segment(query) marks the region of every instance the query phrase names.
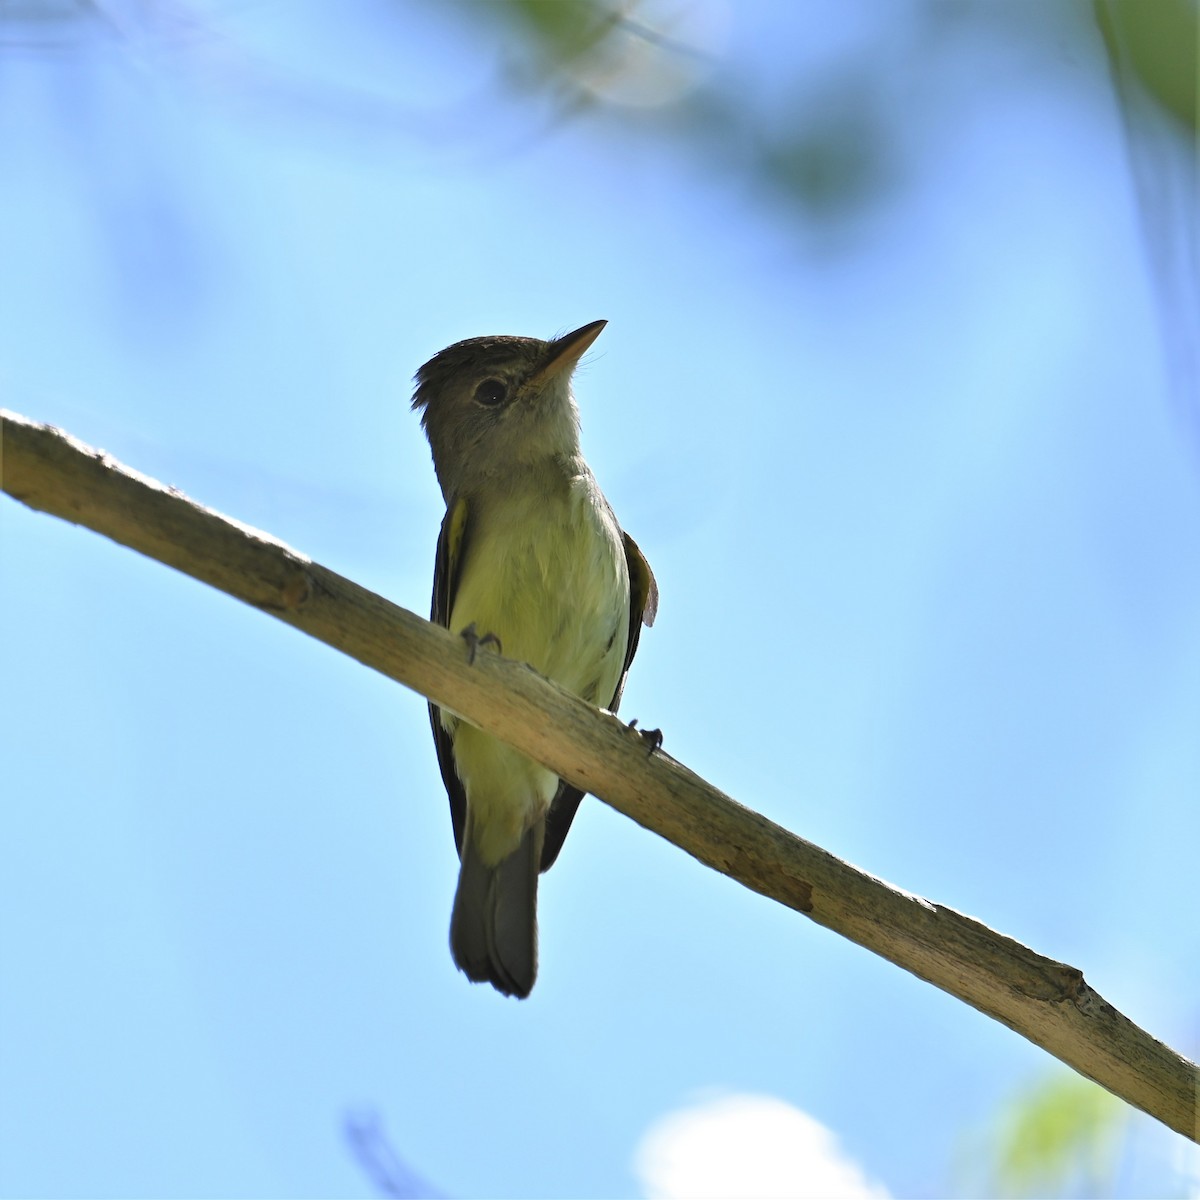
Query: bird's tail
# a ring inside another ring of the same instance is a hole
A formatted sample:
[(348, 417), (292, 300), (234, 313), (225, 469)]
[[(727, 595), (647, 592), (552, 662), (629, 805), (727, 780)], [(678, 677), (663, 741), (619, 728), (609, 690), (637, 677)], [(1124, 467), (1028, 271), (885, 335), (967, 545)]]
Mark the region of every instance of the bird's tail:
[(474, 982), (490, 982), (499, 992), (523, 998), (529, 994), (536, 976), (537, 962), (536, 895), (545, 821), (538, 821), (526, 831), (515, 851), (492, 867), (485, 864), (478, 853), (469, 823), (463, 840), (460, 875), (451, 918), (450, 943), (455, 964)]

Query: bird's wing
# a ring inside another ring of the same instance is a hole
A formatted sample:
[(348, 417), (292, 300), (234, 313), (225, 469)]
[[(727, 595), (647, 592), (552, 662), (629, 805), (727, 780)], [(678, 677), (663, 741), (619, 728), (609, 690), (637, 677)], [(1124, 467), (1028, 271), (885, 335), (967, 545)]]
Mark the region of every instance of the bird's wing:
[[(468, 507), (466, 499), (462, 496), (449, 507), (442, 523), (437, 546), (430, 621), (448, 628), (468, 535)], [(439, 707), (431, 703), (428, 708), (440, 769), (449, 799), (456, 847), (461, 857), (466, 814), (466, 798), (462, 783), (455, 769), (450, 736), (442, 726)]]
[(627, 533), (623, 533), (624, 542), (630, 581), (630, 631), (624, 668), (617, 693), (618, 698), (627, 672), (637, 649), (641, 625), (652, 626), (656, 617), (659, 599), (658, 587), (652, 570), (637, 544)]
[[(618, 708), (629, 668), (637, 649), (642, 625), (651, 626), (657, 613), (658, 589), (652, 570), (637, 544), (628, 534), (623, 533), (630, 587), (630, 614), (628, 638), (624, 665), (608, 710), (615, 713)], [(544, 872), (553, 864), (562, 846), (583, 796), (581, 791), (562, 780), (547, 815), (540, 870)]]

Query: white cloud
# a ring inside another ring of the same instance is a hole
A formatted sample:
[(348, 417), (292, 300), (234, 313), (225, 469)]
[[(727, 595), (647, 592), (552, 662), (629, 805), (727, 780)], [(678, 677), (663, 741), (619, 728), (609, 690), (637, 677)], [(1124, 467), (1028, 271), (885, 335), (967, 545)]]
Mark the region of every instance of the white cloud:
[(887, 1190), (869, 1181), (858, 1164), (846, 1156), (831, 1131), (802, 1111), (772, 1096), (727, 1093), (663, 1116), (646, 1131), (636, 1151), (634, 1167), (645, 1195), (653, 1200), (717, 1200), (721, 1198), (789, 1198), (793, 1200), (886, 1200)]

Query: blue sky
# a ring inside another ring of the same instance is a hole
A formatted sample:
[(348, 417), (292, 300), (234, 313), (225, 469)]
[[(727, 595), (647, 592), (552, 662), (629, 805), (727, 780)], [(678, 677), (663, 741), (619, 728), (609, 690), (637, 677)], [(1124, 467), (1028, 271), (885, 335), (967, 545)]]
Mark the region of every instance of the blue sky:
[[(587, 455), (618, 515), (651, 559), (662, 593), (658, 624), (644, 636), (622, 711), (664, 731), (668, 751), (726, 792), (846, 859), (1082, 968), (1092, 986), (1153, 1034), (1195, 1057), (1200, 969), (1193, 863), (1200, 834), (1200, 475), (1187, 384), (1167, 368), (1160, 297), (1098, 36), (1075, 6), (768, 3), (700, 6), (704, 56), (687, 68), (676, 107), (558, 110), (516, 79), (523, 45), (484, 12), (361, 0), (334, 10), (314, 2), (111, 8), (112, 25), (77, 18), (3, 29), (0, 57), (0, 404), (54, 424), (424, 614), (442, 502), (409, 396), (415, 367), (457, 338), (499, 332), (549, 336), (602, 316), (611, 322), (576, 378)], [(640, 1195), (638, 1146), (664, 1116), (721, 1091), (775, 1098), (828, 1128), (865, 1175), (895, 1195), (955, 1194), (955, 1153), (1052, 1061), (1012, 1033), (879, 959), (711, 872), (593, 800), (541, 888), (541, 978), (522, 1005), (465, 983), (446, 948), (457, 860), (422, 699), (252, 610), (96, 536), (0, 501), (3, 805), (0, 809), (0, 1194), (302, 1196), (374, 1194), (341, 1137), (345, 1114), (375, 1110), (408, 1167), (448, 1196)], [(877, 120), (871, 186), (822, 213), (767, 185), (683, 118), (708, 95), (736, 95), (763, 136), (851, 98)], [(1181, 1188), (1180, 1139), (1135, 1117), (1119, 1186), (1127, 1195)]]

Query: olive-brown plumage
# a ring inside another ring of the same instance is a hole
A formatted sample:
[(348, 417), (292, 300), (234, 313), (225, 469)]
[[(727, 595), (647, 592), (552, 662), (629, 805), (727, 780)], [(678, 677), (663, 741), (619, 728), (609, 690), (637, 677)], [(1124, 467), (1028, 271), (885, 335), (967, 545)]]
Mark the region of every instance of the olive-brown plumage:
[[(578, 412), (570, 388), (570, 373), (606, 323), (594, 322), (553, 341), (501, 336), (469, 339), (444, 350), (419, 369), (413, 406), (420, 410), (447, 508), (438, 542), (431, 619), (455, 632), (498, 639), (490, 644), (595, 704), (615, 711), (642, 624), (653, 623), (658, 590), (648, 565), (633, 540), (623, 533), (580, 452)], [(472, 981), (487, 981), (507, 995), (528, 996), (537, 972), (536, 896), (538, 874), (554, 863), (583, 794), (506, 744), (431, 704), (431, 722), (461, 864), (451, 923), (451, 950), (456, 963)]]

